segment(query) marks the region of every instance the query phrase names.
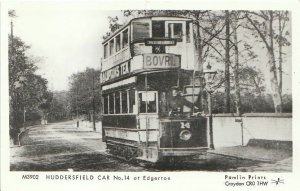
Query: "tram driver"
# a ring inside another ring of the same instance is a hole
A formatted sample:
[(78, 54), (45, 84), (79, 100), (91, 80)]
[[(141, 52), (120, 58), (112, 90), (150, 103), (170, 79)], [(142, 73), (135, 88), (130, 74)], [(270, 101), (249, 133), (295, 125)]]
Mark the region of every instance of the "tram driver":
[(169, 115), (180, 114), (183, 112), (183, 108), (185, 100), (184, 99), (182, 91), (180, 91), (178, 87), (177, 87), (172, 90), (172, 93), (173, 97), (172, 95), (171, 106), (171, 110), (169, 114)]

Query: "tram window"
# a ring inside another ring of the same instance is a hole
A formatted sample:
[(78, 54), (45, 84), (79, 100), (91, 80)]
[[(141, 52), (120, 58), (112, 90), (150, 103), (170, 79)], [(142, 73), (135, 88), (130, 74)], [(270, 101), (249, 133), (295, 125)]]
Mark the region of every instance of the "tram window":
[(124, 47), (128, 46), (128, 29), (127, 29), (123, 31), (122, 34), (122, 39), (123, 37), (122, 42), (122, 48), (126, 48)]
[(147, 113), (156, 113), (156, 94), (152, 95), (154, 96), (154, 99), (152, 101), (148, 101), (147, 108)]
[(168, 105), (167, 96), (166, 92), (161, 92), (159, 102), (159, 106), (160, 112), (161, 112), (163, 113), (168, 111)]
[(191, 38), (190, 40), (191, 37), (190, 30), (190, 22), (187, 22), (186, 25), (186, 42), (189, 43), (191, 42)]
[(140, 109), (139, 112), (142, 113), (146, 113), (146, 108), (147, 106), (146, 101), (143, 101), (143, 94), (141, 93), (139, 93), (139, 103), (140, 101), (139, 105)]
[(135, 100), (135, 90), (131, 89), (130, 91), (129, 89), (129, 113), (133, 113), (134, 112)]
[(116, 38), (116, 52), (118, 52), (121, 48), (121, 43), (120, 45), (121, 41), (120, 35), (117, 35)]
[(108, 56), (108, 44), (105, 44), (104, 47), (104, 58), (105, 60)]
[(115, 114), (120, 114), (120, 92), (116, 92), (118, 93), (115, 93)]
[(148, 22), (139, 22), (135, 21), (137, 22), (133, 22), (133, 41), (138, 40), (144, 39), (145, 38), (149, 38), (150, 36), (150, 27)]
[(114, 52), (114, 39), (112, 39), (109, 43), (110, 54), (111, 56)]
[(114, 101), (115, 101), (114, 98), (115, 100), (114, 94), (110, 94), (109, 97), (109, 112), (110, 114), (114, 114), (114, 108), (115, 106)]
[(181, 42), (182, 40), (182, 34), (183, 36), (182, 29), (182, 24), (180, 23), (174, 23), (174, 30), (173, 28), (174, 32), (174, 38), (180, 39)]
[(156, 97), (156, 93), (154, 92), (141, 92), (143, 93), (139, 93), (139, 99), (140, 113), (156, 113), (157, 109), (156, 108), (156, 101), (157, 103)]
[(104, 114), (108, 114), (108, 95), (105, 95), (104, 98)]
[(155, 37), (161, 38), (165, 37), (165, 22), (163, 21), (152, 21), (152, 37), (156, 38)]
[(168, 25), (169, 33), (169, 37), (172, 38), (176, 38), (177, 40), (177, 42), (182, 42), (182, 38), (183, 34), (182, 29), (182, 24), (180, 23), (171, 23)]
[(122, 113), (127, 113), (128, 111), (128, 106), (127, 95), (127, 91), (123, 91), (121, 92), (122, 104)]

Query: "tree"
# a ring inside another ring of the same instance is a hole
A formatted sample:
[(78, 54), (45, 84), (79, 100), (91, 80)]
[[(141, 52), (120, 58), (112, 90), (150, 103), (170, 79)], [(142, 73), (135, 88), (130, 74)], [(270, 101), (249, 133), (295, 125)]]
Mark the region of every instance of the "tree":
[(67, 95), (69, 102), (70, 112), (74, 115), (80, 115), (88, 117), (92, 117), (92, 113), (89, 112), (96, 112), (96, 113), (100, 112), (100, 107), (94, 107), (96, 106), (100, 106), (100, 101), (101, 103), (99, 84), (100, 86), (100, 72), (101, 71), (90, 68), (86, 68), (86, 70), (82, 72), (79, 72), (70, 76), (69, 79), (69, 90)]
[[(245, 39), (248, 39), (246, 38), (242, 39), (238, 34), (242, 34), (245, 29), (244, 27), (245, 23), (243, 12), (239, 11), (231, 11), (230, 14), (231, 21), (232, 35), (231, 33), (233, 40), (231, 41), (232, 47), (233, 49), (234, 47), (233, 55), (234, 59), (234, 63), (232, 64), (234, 83), (235, 97), (234, 95), (235, 100), (235, 104), (236, 110), (237, 115), (241, 115), (242, 110), (243, 108), (241, 98), (241, 94), (240, 77), (241, 75), (243, 79), (243, 76), (248, 67), (250, 67), (246, 65), (251, 61), (252, 62), (256, 59), (257, 55), (255, 54), (253, 50), (253, 46), (250, 46)], [(243, 49), (241, 48), (244, 47)], [(245, 71), (243, 70), (246, 69)]]
[[(246, 17), (252, 27), (254, 27), (251, 29), (257, 33), (254, 35), (258, 35), (262, 41), (264, 45), (267, 50), (268, 62), (267, 64), (269, 76), (268, 81), (269, 81), (272, 92), (272, 96), (274, 105), (274, 109), (276, 113), (278, 112), (282, 112), (282, 100), (281, 91), (279, 83), (277, 71), (275, 54), (274, 39), (276, 36), (274, 30), (274, 25), (275, 11), (262, 11), (258, 12), (248, 12), (246, 13)], [(281, 65), (280, 67), (280, 71), (281, 69)]]
[[(33, 116), (42, 116), (46, 113), (49, 108), (49, 102), (51, 101), (52, 95), (47, 89), (47, 80), (38, 75), (34, 74), (37, 69), (36, 65), (36, 60), (32, 57), (28, 57), (26, 53), (30, 47), (25, 44), (20, 38), (14, 36), (11, 29), (11, 34), (8, 39), (9, 43), (9, 47), (8, 51), (9, 57), (9, 85), (10, 107), (10, 134), (15, 143), (17, 143), (17, 136), (21, 128), (26, 126), (27, 119), (33, 119), (32, 115)], [(12, 9), (9, 13), (9, 16), (15, 17), (15, 13)], [(13, 30), (13, 24), (11, 22), (11, 26)]]
[[(194, 33), (195, 61), (196, 59), (195, 65), (195, 69), (199, 71), (199, 76), (203, 77), (203, 70), (204, 64), (209, 56), (211, 52), (215, 51), (219, 53), (216, 48), (212, 41), (221, 33), (225, 25), (219, 23), (219, 18), (216, 14), (211, 11), (187, 11), (189, 17), (192, 17), (194, 21)], [(199, 94), (200, 100), (200, 105), (202, 110), (208, 112), (208, 106), (206, 98), (206, 93), (204, 89), (205, 83), (204, 78), (200, 78), (199, 85), (200, 83), (200, 90)], [(213, 31), (210, 30), (213, 29)]]
[(232, 12), (233, 22), (232, 21), (232, 26), (234, 42), (234, 51), (235, 59), (234, 70), (235, 92), (236, 110), (237, 115), (241, 115), (241, 99), (240, 92), (239, 75), (239, 55), (238, 40), (237, 33), (238, 27), (238, 23), (239, 17), (238, 19), (239, 13), (237, 12)]
[(230, 92), (231, 88), (230, 71), (231, 62), (230, 57), (231, 59), (230, 50), (234, 46), (234, 42), (232, 42), (231, 37), (232, 33), (230, 32), (230, 28), (232, 11), (225, 10), (227, 11), (209, 11), (209, 15), (207, 21), (205, 24), (206, 27), (202, 27), (205, 33), (209, 34), (209, 41), (204, 44), (209, 46), (209, 48), (213, 51), (209, 51), (209, 60), (215, 63), (219, 63), (224, 65), (224, 73), (223, 79), (220, 80), (224, 83), (223, 87), (225, 92), (224, 100), (224, 111), (222, 112), (229, 113), (231, 110), (231, 97)]
[(244, 93), (247, 92), (252, 92), (254, 95), (259, 96), (263, 96), (263, 93), (264, 95), (266, 89), (264, 85), (264, 77), (261, 71), (258, 69), (254, 67), (252, 67), (246, 66), (240, 70), (240, 79), (239, 77), (240, 82), (240, 86)]
[(48, 91), (47, 86), (47, 80), (38, 75), (35, 74), (37, 67), (35, 66), (34, 59), (30, 58), (26, 56), (26, 52), (30, 47), (25, 44), (20, 38), (14, 37), (14, 39), (9, 38), (10, 44), (14, 45), (9, 47), (9, 84), (10, 106), (10, 123), (11, 133), (12, 137), (16, 138), (16, 136), (22, 126), (26, 126), (25, 122), (27, 121), (26, 118), (36, 113), (41, 113), (38, 115), (45, 116), (49, 108), (52, 96), (51, 92)]
[(70, 112), (68, 109), (68, 92), (66, 91), (56, 91), (54, 92), (53, 93), (53, 98), (50, 104), (49, 115), (49, 120), (54, 121), (62, 120), (68, 117)]
[(290, 44), (286, 37), (284, 37), (289, 35), (289, 31), (286, 28), (287, 24), (289, 20), (289, 12), (287, 11), (276, 11), (275, 14), (278, 20), (278, 35), (275, 34), (275, 39), (278, 45), (278, 61), (279, 85), (280, 96), (282, 96), (282, 83), (283, 85), (282, 79), (283, 69), (282, 71), (283, 57), (284, 53), (283, 51), (283, 47), (285, 46), (289, 46)]

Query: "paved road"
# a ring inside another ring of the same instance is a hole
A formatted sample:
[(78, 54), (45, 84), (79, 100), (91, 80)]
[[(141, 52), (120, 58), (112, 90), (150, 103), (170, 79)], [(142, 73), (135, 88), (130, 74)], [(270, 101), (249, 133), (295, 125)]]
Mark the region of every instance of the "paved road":
[(21, 141), (21, 147), (15, 147), (11, 148), (11, 170), (34, 171), (129, 171), (140, 171), (144, 170), (143, 167), (130, 165), (123, 161), (108, 156), (105, 152), (105, 145), (101, 141), (101, 134), (98, 132), (93, 132), (92, 129), (81, 127), (83, 128), (75, 128), (72, 121), (71, 122), (55, 123), (43, 126), (36, 126), (26, 131), (23, 135)]
[(266, 163), (249, 160), (244, 160), (235, 158), (225, 157), (220, 155), (210, 154), (188, 161), (183, 162), (175, 166), (169, 166), (165, 165), (155, 166), (143, 165), (135, 163), (129, 163), (111, 156), (105, 152), (105, 145), (101, 140), (101, 132), (92, 132), (92, 129), (86, 127), (76, 128), (73, 121), (57, 123), (42, 126), (36, 126), (26, 131), (23, 135), (21, 141), (22, 147), (15, 146), (11, 147), (11, 162), (10, 169), (13, 171), (159, 171), (172, 170), (170, 171), (187, 170), (216, 171), (272, 171), (276, 167), (275, 171), (291, 171), (291, 160), (284, 161), (279, 163)]

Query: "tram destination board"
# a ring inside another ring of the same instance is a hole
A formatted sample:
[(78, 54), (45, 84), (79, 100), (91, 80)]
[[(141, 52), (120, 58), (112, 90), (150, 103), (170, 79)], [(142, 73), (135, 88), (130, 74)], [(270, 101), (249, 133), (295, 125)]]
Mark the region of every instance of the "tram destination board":
[(145, 39), (145, 45), (148, 46), (175, 46), (177, 42), (176, 39), (171, 39), (157, 38), (159, 39), (147, 38), (149, 39)]

